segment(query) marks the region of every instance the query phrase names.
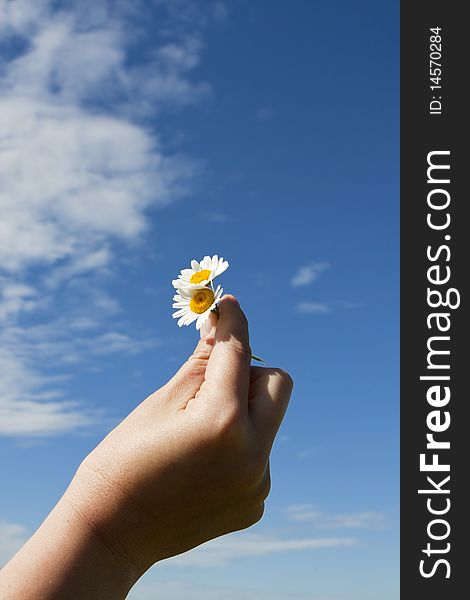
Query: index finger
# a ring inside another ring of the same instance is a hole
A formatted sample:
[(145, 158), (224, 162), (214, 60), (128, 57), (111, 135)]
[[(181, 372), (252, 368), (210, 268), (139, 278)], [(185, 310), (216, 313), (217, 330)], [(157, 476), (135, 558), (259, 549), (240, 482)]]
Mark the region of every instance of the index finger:
[(220, 391), (221, 395), (227, 402), (248, 407), (248, 394), (250, 378), (250, 372), (251, 352), (249, 343), (248, 322), (235, 297), (226, 294), (219, 303), (219, 316), (215, 333), (215, 343), (207, 366), (205, 381), (211, 391), (215, 390)]

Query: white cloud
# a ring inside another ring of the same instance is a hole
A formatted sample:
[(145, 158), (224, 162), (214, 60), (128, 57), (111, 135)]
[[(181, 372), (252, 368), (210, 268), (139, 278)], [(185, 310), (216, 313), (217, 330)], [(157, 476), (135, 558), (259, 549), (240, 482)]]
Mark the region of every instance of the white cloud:
[(210, 223), (221, 224), (225, 224), (231, 220), (227, 214), (220, 211), (215, 210), (210, 212), (206, 212), (201, 215), (202, 220)]
[[(21, 54), (4, 59), (0, 79), (0, 209), (2, 216), (0, 227), (0, 265), (10, 272), (37, 264), (53, 264), (63, 260), (74, 262), (101, 250), (104, 244), (118, 240), (132, 241), (140, 236), (147, 226), (146, 212), (150, 207), (166, 205), (180, 195), (192, 170), (191, 162), (164, 153), (156, 133), (126, 111), (130, 103), (151, 103), (154, 111), (164, 103), (184, 104), (199, 97), (200, 89), (185, 76), (199, 63), (202, 44), (196, 36), (187, 35), (157, 47), (149, 60), (137, 69), (126, 66), (127, 48), (133, 38), (120, 19), (106, 14), (107, 2), (101, 2), (103, 16), (97, 22), (83, 22), (83, 16), (78, 10), (54, 11), (51, 2), (42, 2), (39, 10), (32, 2), (1, 0), (0, 9), (4, 33), (28, 34), (29, 45)], [(110, 97), (113, 101), (104, 113), (102, 100)]]
[[(155, 347), (159, 341), (151, 337), (132, 335), (112, 329), (114, 317), (121, 311), (119, 305), (102, 291), (82, 289), (78, 286), (73, 289), (73, 294), (78, 296), (76, 308), (70, 306), (57, 317), (37, 324), (18, 326), (9, 321), (0, 331), (0, 435), (19, 436), (42, 436), (59, 434), (80, 428), (103, 424), (105, 420), (105, 412), (70, 399), (67, 389), (69, 368), (79, 365), (94, 367), (96, 361), (117, 353), (133, 355)], [(81, 308), (82, 304), (87, 308), (84, 312)]]
[[(266, 580), (258, 587), (239, 585), (237, 581), (223, 585), (219, 584), (214, 581), (206, 584), (193, 581), (189, 583), (184, 581), (167, 579), (163, 581), (161, 575), (157, 580), (154, 576), (155, 571), (149, 571), (134, 587), (128, 596), (128, 600), (154, 600), (160, 597), (169, 600), (286, 600), (286, 594), (284, 590), (273, 589), (273, 585)], [(342, 600), (336, 596), (298, 592), (289, 589), (288, 600)]]
[(140, 78), (143, 92), (155, 102), (176, 102), (181, 105), (191, 104), (208, 96), (211, 90), (210, 86), (205, 82), (195, 83), (184, 76), (199, 64), (200, 56), (203, 46), (199, 37), (188, 36), (178, 43), (170, 43), (159, 48), (155, 54), (154, 63), (138, 70), (134, 74)]
[(157, 340), (147, 339), (138, 340), (120, 332), (110, 331), (91, 339), (90, 343), (85, 345), (89, 347), (91, 354), (102, 355), (113, 354), (119, 352), (119, 353), (123, 352), (127, 354), (137, 354), (145, 350), (153, 347), (157, 344)]
[(7, 346), (3, 346), (5, 334), (2, 334), (0, 354), (0, 434), (11, 436), (44, 436), (62, 433), (96, 423), (99, 412), (87, 410), (76, 402), (64, 400), (63, 393), (58, 386), (63, 378), (42, 374), (30, 357), (24, 355), (26, 348), (17, 342), (14, 348)]
[(0, 324), (19, 314), (31, 312), (36, 309), (38, 302), (37, 293), (35, 289), (29, 285), (12, 279), (4, 278), (0, 277)]
[(329, 304), (316, 302), (305, 301), (305, 302), (298, 303), (296, 307), (296, 311), (301, 314), (326, 314), (331, 312), (331, 308)]
[(300, 451), (297, 455), (299, 459), (303, 460), (309, 458), (313, 456), (318, 452), (318, 448), (312, 447), (308, 448), (306, 448)]
[(25, 34), (38, 19), (43, 18), (47, 14), (46, 7), (50, 4), (49, 0), (36, 0), (32, 3), (31, 0), (0, 0), (0, 32), (4, 34), (12, 31), (19, 34)]
[(8, 561), (25, 542), (28, 538), (29, 534), (27, 530), (24, 526), (0, 520), (0, 567)]
[(79, 108), (43, 105), (28, 100), (0, 97), (0, 129), (5, 140), (0, 141), (0, 208), (2, 215), (0, 226), (0, 261), (4, 270), (12, 272), (36, 264), (51, 264), (66, 260), (75, 264), (103, 250), (103, 245), (114, 240), (133, 240), (146, 229), (145, 211), (152, 204), (165, 204), (174, 196), (178, 173), (178, 164), (160, 155), (155, 143), (145, 131), (133, 125), (108, 117), (84, 114)]
[[(154, 342), (132, 337), (111, 321), (119, 309), (115, 300), (102, 291), (95, 274), (110, 272), (122, 243), (137, 245), (149, 226), (148, 211), (175, 201), (185, 192), (196, 167), (191, 161), (168, 153), (161, 145), (153, 117), (165, 106), (175, 107), (199, 100), (210, 91), (206, 83), (193, 81), (190, 75), (199, 62), (203, 47), (199, 27), (175, 18), (171, 3), (155, 2), (168, 15), (146, 59), (135, 68), (128, 59), (128, 52), (142, 31), (134, 21), (142, 16), (136, 3), (101, 0), (83, 7), (79, 2), (56, 10), (54, 0), (0, 0), (0, 33), (5, 43), (0, 60), (0, 317), (2, 323), (0, 365), (0, 435), (47, 435), (71, 430), (97, 421), (100, 413), (68, 399), (58, 383), (65, 379), (44, 369), (44, 365), (63, 366), (81, 361), (85, 355), (101, 356), (115, 352), (136, 353)], [(80, 291), (95, 286), (95, 293), (83, 294), (79, 311), (62, 294), (59, 316), (56, 292), (81, 279)], [(26, 315), (34, 315), (35, 326), (24, 324)], [(146, 124), (147, 115), (153, 118), (152, 128)]]
[(321, 538), (293, 538), (289, 539), (276, 537), (266, 534), (237, 532), (206, 543), (182, 555), (167, 560), (168, 565), (183, 567), (189, 566), (200, 567), (225, 566), (237, 560), (259, 556), (264, 556), (276, 553), (283, 553), (316, 550), (352, 546), (356, 544), (356, 540), (352, 538), (333, 537)]
[(345, 528), (366, 529), (379, 527), (383, 525), (384, 521), (384, 517), (380, 513), (369, 511), (333, 515), (319, 511), (311, 504), (304, 504), (302, 505), (292, 505), (286, 509), (286, 513), (289, 519), (299, 522), (308, 522), (317, 528), (328, 529), (338, 529)]
[(317, 279), (322, 272), (329, 268), (329, 264), (325, 262), (314, 262), (308, 265), (299, 267), (299, 268), (291, 280), (292, 286), (296, 287), (309, 285)]

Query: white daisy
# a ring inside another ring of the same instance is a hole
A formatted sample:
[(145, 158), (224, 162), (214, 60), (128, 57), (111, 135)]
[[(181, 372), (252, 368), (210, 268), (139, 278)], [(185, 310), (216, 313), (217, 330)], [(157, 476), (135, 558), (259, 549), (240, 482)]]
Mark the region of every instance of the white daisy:
[(188, 288), (179, 288), (177, 294), (173, 297), (174, 302), (172, 306), (177, 309), (172, 318), (178, 318), (178, 326), (189, 325), (196, 320), (196, 329), (199, 330), (208, 317), (210, 313), (216, 306), (221, 297), (223, 292), (222, 288), (218, 286), (215, 292), (209, 287), (199, 285)]
[(172, 281), (173, 286), (178, 290), (181, 289), (197, 288), (211, 283), (216, 277), (224, 272), (230, 264), (222, 258), (215, 255), (213, 257), (205, 256), (200, 263), (195, 260), (191, 260), (191, 269), (183, 269), (177, 279)]

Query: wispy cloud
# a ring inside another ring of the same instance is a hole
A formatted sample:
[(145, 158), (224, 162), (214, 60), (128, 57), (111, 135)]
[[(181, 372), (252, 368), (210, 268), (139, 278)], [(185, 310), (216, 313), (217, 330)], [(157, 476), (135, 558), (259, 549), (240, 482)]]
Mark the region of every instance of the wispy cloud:
[(201, 215), (201, 220), (211, 223), (220, 224), (224, 224), (230, 221), (230, 217), (227, 214), (220, 211), (212, 211), (210, 212), (206, 212)]
[(239, 532), (209, 542), (187, 553), (168, 560), (168, 565), (185, 567), (190, 566), (200, 567), (219, 566), (224, 566), (241, 559), (278, 553), (309, 551), (354, 546), (357, 540), (351, 538), (336, 537), (316, 538), (283, 538), (272, 536), (267, 534)]
[[(147, 228), (146, 212), (149, 207), (165, 205), (180, 196), (193, 166), (179, 157), (167, 155), (162, 148), (157, 133), (134, 118), (121, 103), (131, 89), (144, 102), (151, 101), (154, 110), (167, 102), (184, 104), (192, 93), (197, 97), (198, 91), (186, 76), (198, 63), (202, 44), (195, 37), (185, 36), (159, 46), (145, 66), (152, 73), (140, 73), (127, 66), (127, 51), (133, 40), (118, 12), (107, 10), (108, 2), (98, 2), (87, 18), (79, 9), (53, 11), (54, 2), (30, 2), (2, 0), (0, 4), (3, 37), (23, 38), (29, 42), (22, 53), (4, 56), (0, 80), (0, 174), (1, 186), (0, 262), (2, 269), (12, 272), (34, 265), (54, 265), (62, 261), (76, 264), (100, 253), (100, 259), (111, 260), (110, 244), (118, 240), (133, 241)], [(116, 100), (103, 111), (103, 101), (110, 93)]]
[(376, 528), (382, 526), (384, 522), (384, 516), (380, 513), (369, 511), (333, 515), (319, 511), (312, 504), (304, 504), (302, 505), (294, 505), (290, 506), (286, 509), (286, 513), (289, 519), (295, 521), (305, 523), (311, 523), (313, 527), (324, 529), (365, 529)]
[(301, 302), (296, 305), (296, 311), (301, 314), (326, 314), (331, 312), (331, 308), (330, 304), (317, 302), (305, 301), (306, 302)]
[[(77, 298), (74, 306), (70, 300), (66, 309), (62, 308), (58, 316), (32, 324), (16, 325), (13, 319), (7, 319), (0, 330), (0, 434), (14, 436), (42, 436), (59, 434), (79, 428), (103, 423), (104, 412), (70, 399), (67, 392), (68, 372), (80, 364), (86, 368), (93, 367), (107, 356), (118, 353), (133, 355), (155, 347), (159, 341), (152, 337), (125, 332), (122, 327), (116, 330), (114, 320), (120, 313), (119, 304), (102, 290), (75, 285), (70, 293)], [(43, 300), (57, 306), (52, 297)]]
[(0, 520), (0, 567), (8, 561), (24, 543), (28, 539), (29, 535), (28, 531), (24, 526)]
[(307, 459), (313, 456), (318, 453), (318, 448), (312, 447), (308, 448), (306, 448), (300, 451), (297, 456), (301, 460)]
[[(169, 600), (286, 600), (287, 596), (284, 589), (273, 589), (272, 583), (265, 580), (257, 586), (251, 585), (245, 585), (233, 578), (226, 584), (211, 581), (206, 583), (193, 581), (187, 582), (176, 579), (163, 579), (161, 573), (155, 578), (154, 571), (150, 572), (136, 584), (129, 595), (129, 600), (154, 600), (160, 597)], [(295, 591), (290, 588), (288, 595), (288, 600), (344, 600), (344, 597), (312, 593), (308, 592)]]
[[(3, 42), (0, 63), (0, 318), (2, 324), (0, 364), (0, 435), (44, 435), (70, 430), (93, 421), (98, 414), (70, 401), (54, 384), (59, 379), (43, 369), (44, 357), (51, 357), (60, 364), (81, 360), (83, 354), (103, 355), (112, 352), (137, 352), (150, 342), (136, 339), (113, 324), (109, 311), (103, 323), (103, 311), (97, 311), (98, 295), (109, 308), (117, 303), (101, 290), (96, 275), (112, 268), (123, 244), (137, 245), (149, 227), (148, 211), (169, 204), (183, 196), (196, 169), (193, 161), (170, 153), (162, 146), (155, 123), (147, 120), (166, 107), (173, 109), (199, 100), (211, 92), (208, 85), (191, 77), (203, 50), (201, 29), (204, 18), (196, 19), (192, 7), (176, 12), (171, 2), (154, 2), (161, 13), (159, 37), (152, 32), (152, 49), (137, 68), (127, 59), (139, 37), (146, 34), (137, 20), (145, 3), (101, 0), (83, 7), (78, 2), (61, 9), (54, 0), (0, 0), (0, 32)], [(97, 284), (96, 294), (82, 295), (81, 311), (68, 305), (62, 289), (79, 277), (83, 289)], [(60, 313), (71, 319), (56, 317), (58, 292), (61, 296)], [(82, 325), (81, 335), (72, 336), (73, 323)], [(25, 325), (25, 317), (35, 316), (35, 326)]]
[(323, 262), (312, 262), (311, 264), (299, 267), (297, 271), (291, 280), (291, 284), (295, 287), (306, 286), (310, 284), (316, 280), (322, 272), (329, 268), (329, 263)]
[(274, 116), (275, 112), (272, 108), (265, 106), (267, 107), (262, 107), (258, 108), (255, 112), (256, 119), (260, 121), (268, 121)]
[(361, 302), (331, 301), (323, 302), (309, 301), (307, 300), (296, 304), (295, 309), (297, 313), (306, 315), (309, 314), (326, 314), (338, 310), (354, 310), (362, 308), (366, 305)]
[(28, 313), (32, 312), (37, 308), (39, 300), (36, 290), (31, 286), (13, 279), (4, 278), (0, 277), (0, 324), (6, 322), (10, 319), (22, 313)]
[(339, 301), (336, 303), (339, 309), (340, 308), (351, 310), (357, 309), (364, 308), (365, 304), (364, 302), (353, 302), (343, 301)]

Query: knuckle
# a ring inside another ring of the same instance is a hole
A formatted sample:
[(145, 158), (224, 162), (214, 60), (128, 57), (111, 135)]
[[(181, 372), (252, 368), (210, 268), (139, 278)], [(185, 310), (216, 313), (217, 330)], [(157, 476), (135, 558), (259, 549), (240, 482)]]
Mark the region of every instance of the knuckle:
[(253, 503), (247, 506), (241, 511), (237, 515), (234, 524), (234, 528), (237, 530), (242, 530), (250, 527), (260, 521), (264, 513), (264, 502), (260, 502), (258, 503)]
[(248, 343), (245, 343), (239, 339), (235, 337), (231, 337), (227, 343), (229, 344), (230, 350), (235, 355), (244, 362), (249, 362), (251, 359), (251, 349)]
[(229, 408), (225, 407), (215, 414), (211, 414), (211, 429), (214, 439), (225, 447), (231, 447), (231, 451), (233, 452), (234, 447), (242, 446), (242, 442), (245, 440), (242, 415), (240, 411), (235, 408)]
[(267, 499), (271, 490), (271, 481), (269, 477), (263, 476), (258, 476), (257, 481), (253, 484), (249, 490), (248, 496), (251, 500), (251, 503), (257, 504), (262, 503)]
[(252, 458), (245, 460), (242, 467), (239, 472), (239, 484), (256, 497), (257, 496), (263, 493), (265, 483), (266, 467), (261, 460)]
[(259, 488), (259, 492), (260, 496), (263, 501), (267, 499), (270, 493), (271, 489), (271, 478), (268, 472), (268, 474), (263, 480)]
[(253, 525), (260, 521), (263, 516), (265, 508), (265, 506), (264, 502), (261, 502), (253, 507), (249, 512), (247, 515), (248, 527)]
[(294, 384), (293, 378), (290, 375), (290, 374), (282, 369), (278, 368), (277, 370), (276, 368), (276, 373), (283, 383), (286, 388), (291, 390), (293, 388)]
[(207, 367), (207, 362), (208, 362), (206, 358), (200, 357), (193, 355), (188, 360), (186, 364), (186, 369), (185, 373), (187, 377), (199, 376), (204, 374)]
[(209, 358), (214, 345), (214, 338), (205, 338), (199, 342), (194, 351), (192, 355), (190, 356), (189, 361), (203, 361), (207, 362)]
[(265, 504), (263, 501), (257, 508), (257, 509), (254, 515), (254, 523), (260, 521), (264, 514), (265, 510)]

